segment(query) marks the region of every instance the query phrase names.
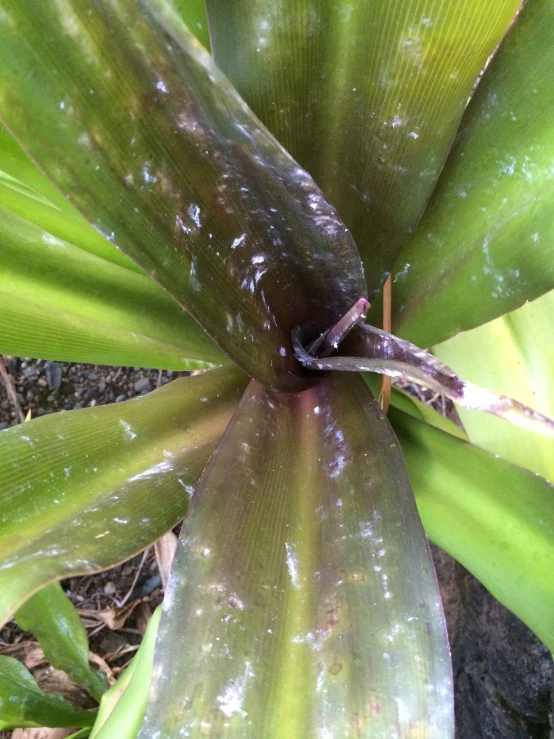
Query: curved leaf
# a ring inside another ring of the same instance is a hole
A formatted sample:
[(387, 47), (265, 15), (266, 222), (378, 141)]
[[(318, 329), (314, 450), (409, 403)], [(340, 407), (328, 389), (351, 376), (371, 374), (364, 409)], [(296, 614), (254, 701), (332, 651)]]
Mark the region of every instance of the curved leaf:
[[(88, 224), (77, 212), (73, 213), (63, 211), (41, 197), (23, 182), (10, 177), (4, 172), (0, 170), (0, 207), (7, 210), (39, 226), (55, 237), (69, 242), (86, 251), (138, 273), (143, 274), (138, 266), (118, 250), (111, 243)], [(3, 163), (0, 159), (0, 168)]]
[(5, 656), (0, 656), (0, 729), (23, 727), (59, 727), (92, 726), (95, 719), (95, 714), (72, 705), (56, 695), (43, 693), (29, 671), (18, 660)]
[(295, 389), (309, 383), (293, 354), (289, 338), (293, 327), (305, 324), (315, 335), (336, 321), (366, 290), (359, 258), (351, 237), (312, 180), (261, 125), (165, 0), (124, 0), (85, 4), (75, 0), (37, 5), (33, 0), (1, 0), (0, 44), (3, 50), (0, 77), (0, 115), (32, 156), (83, 214), (185, 307), (232, 358), (265, 383)]
[[(554, 417), (554, 395), (552, 384), (554, 373), (554, 344), (552, 340), (552, 331), (554, 316), (554, 291), (523, 306), (516, 311), (466, 333), (461, 333), (432, 350), (440, 359), (446, 361), (471, 381), (478, 380), (497, 392), (508, 392), (518, 400)], [(461, 410), (460, 415), (472, 442), (515, 463), (528, 468), (554, 482), (554, 443), (551, 439), (529, 434), (518, 428), (474, 412)]]
[(260, 118), (301, 165), (309, 171), (351, 231), (363, 258), (370, 296), (380, 289), (400, 250), (414, 230), (437, 179), (473, 86), (487, 58), (502, 38), (521, 0), (415, 0), (411, 2), (384, 2), (380, 0), (356, 0), (346, 3), (333, 0), (207, 0), (214, 58)]
[[(217, 349), (194, 320), (180, 309), (168, 295), (147, 277), (137, 265), (87, 223), (36, 168), (6, 131), (0, 127), (0, 258), (4, 267), (0, 278), (0, 351), (9, 354), (75, 361), (189, 369), (216, 363), (226, 364), (225, 355)], [(129, 269), (136, 274), (130, 275), (112, 264)], [(100, 257), (102, 261), (92, 259), (81, 250)], [(36, 228), (20, 219), (25, 219), (41, 228)]]
[(466, 111), (457, 140), (420, 226), (394, 268), (393, 331), (421, 346), (432, 346), (459, 332), (487, 322), (554, 288), (554, 78), (552, 71), (554, 64), (554, 6), (550, 0), (534, 0), (526, 5), (487, 71)]
[(117, 682), (104, 694), (93, 729), (90, 735), (90, 739), (135, 739), (140, 728), (145, 712), (151, 680), (154, 649), (158, 627), (161, 615), (161, 605), (154, 613), (149, 622), (138, 652)]
[(436, 580), (401, 455), (390, 427), (361, 379), (337, 375), (326, 379), (302, 394), (276, 394), (252, 383), (199, 485), (183, 530), (164, 605), (155, 655), (151, 696), (139, 738), (182, 735), (306, 739), (313, 737), (416, 735), (436, 739), (452, 736), (451, 679), (446, 635)]
[(550, 649), (554, 650), (554, 497), (554, 486), (543, 478), (413, 418), (392, 407), (389, 412), (391, 422), (400, 442), (416, 497), (419, 512), (429, 538), (447, 551), (479, 579), (496, 598), (523, 620)]
[[(297, 358), (307, 369), (324, 371), (331, 370), (357, 372), (374, 372), (393, 377), (398, 377), (420, 384), (444, 395), (463, 407), (495, 415), (521, 427), (554, 439), (554, 420), (512, 398), (491, 391), (461, 379), (451, 368), (443, 364), (434, 356), (407, 341), (367, 324), (358, 324), (341, 346), (342, 355), (331, 356), (314, 354), (314, 348), (323, 338), (323, 347), (328, 341), (327, 336), (335, 335), (339, 323), (307, 349), (302, 346), (298, 332), (293, 332), (293, 343)], [(332, 342), (331, 347), (335, 350), (339, 343)]]
[(108, 568), (146, 547), (183, 517), (194, 486), (229, 420), (247, 380), (238, 370), (222, 369), (173, 382), (144, 397), (122, 403), (46, 416), (1, 432), (0, 437), (0, 622), (5, 621), (32, 593), (53, 580)]
[(72, 361), (120, 365), (192, 369), (227, 363), (227, 358), (210, 340), (192, 317), (186, 313), (149, 278), (84, 250), (0, 207), (0, 351), (9, 354)]
[(28, 195), (32, 194), (36, 199), (50, 204), (65, 213), (76, 214), (75, 210), (59, 191), (37, 168), (1, 123), (0, 124), (0, 168), (2, 172), (0, 179), (3, 183), (14, 182), (19, 183)]
[(99, 701), (107, 686), (106, 676), (89, 665), (89, 647), (88, 638), (82, 622), (75, 608), (58, 583), (52, 583), (35, 594), (15, 613), (14, 617), (21, 629), (34, 633), (49, 663), (57, 669), (65, 671), (72, 681), (84, 685), (90, 694)]

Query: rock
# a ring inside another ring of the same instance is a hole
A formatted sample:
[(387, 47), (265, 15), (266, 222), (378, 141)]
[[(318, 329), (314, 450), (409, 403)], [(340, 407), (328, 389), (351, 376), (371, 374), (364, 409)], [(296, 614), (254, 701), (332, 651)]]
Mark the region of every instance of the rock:
[(553, 664), (548, 650), (520, 620), (497, 601), (477, 580), (458, 563), (436, 547), (432, 548), (441, 590), (449, 632), (455, 681), (456, 724), (456, 739), (549, 739), (551, 735), (551, 690), (553, 675)]
[(139, 393), (144, 393), (152, 390), (150, 380), (148, 377), (145, 377), (135, 381), (134, 386), (135, 391)]
[(128, 397), (124, 394), (120, 394), (122, 395), (118, 395), (115, 400), (116, 403), (119, 402), (125, 401), (127, 398)]
[(116, 586), (112, 581), (108, 581), (104, 586), (103, 590), (107, 595), (111, 595), (115, 594), (116, 590)]
[(47, 383), (50, 389), (54, 390), (59, 388), (61, 384), (62, 378), (62, 371), (61, 367), (59, 363), (54, 361), (47, 361), (45, 367), (45, 375)]

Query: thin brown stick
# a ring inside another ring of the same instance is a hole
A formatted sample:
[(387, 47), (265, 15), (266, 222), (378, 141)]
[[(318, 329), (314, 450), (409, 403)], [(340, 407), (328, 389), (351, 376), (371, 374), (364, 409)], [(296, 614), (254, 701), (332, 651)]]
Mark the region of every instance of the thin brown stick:
[[(383, 291), (383, 330), (388, 333), (392, 333), (392, 273), (390, 273), (384, 284)], [(380, 395), (380, 402), (384, 413), (387, 413), (390, 402), (392, 383), (392, 377), (383, 374)]]
[(12, 375), (7, 370), (3, 357), (0, 354), (0, 376), (5, 385), (8, 397), (14, 407), (18, 423), (23, 423), (25, 420), (25, 416), (20, 405), (15, 387), (15, 383)]
[(147, 556), (150, 550), (149, 546), (144, 552), (140, 563), (137, 569), (132, 585), (125, 597), (119, 602), (119, 607), (121, 607), (127, 603), (133, 592), (136, 585)]

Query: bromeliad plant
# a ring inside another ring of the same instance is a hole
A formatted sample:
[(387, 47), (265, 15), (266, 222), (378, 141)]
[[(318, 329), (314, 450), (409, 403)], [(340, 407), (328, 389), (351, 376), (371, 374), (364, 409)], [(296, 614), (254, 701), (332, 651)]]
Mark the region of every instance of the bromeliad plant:
[[(453, 728), (451, 672), (439, 592), (409, 479), (428, 535), (464, 564), (551, 647), (554, 643), (554, 494), (545, 477), (552, 474), (552, 405), (545, 338), (554, 284), (553, 6), (549, 0), (530, 0), (520, 14), (465, 110), (477, 78), (519, 11), (520, 0), (381, 2), (374, 0), (207, 0), (210, 40), (202, 3), (184, 0), (175, 9), (163, 0), (0, 1), (0, 115), (6, 126), (0, 137), (0, 349), (5, 353), (87, 362), (208, 371), (170, 384), (139, 400), (42, 418), (1, 433), (0, 613), (37, 633), (47, 654), (98, 697), (103, 679), (88, 667), (86, 640), (56, 580), (109, 567), (149, 545), (187, 514), (160, 622), (148, 704), (143, 721), (155, 625), (125, 682), (106, 693), (91, 737), (126, 737), (452, 737)], [(86, 737), (95, 716), (43, 695), (20, 664), (3, 657), (0, 689), (2, 725), (73, 725)], [(469, 433), (395, 390), (388, 419), (370, 393), (376, 374), (413, 379), (447, 394), (463, 406), (507, 417), (525, 429), (463, 411)], [(393, 269), (393, 335), (380, 330), (380, 290)], [(464, 368), (471, 385), (411, 341)], [(478, 386), (494, 387), (496, 374), (506, 383), (495, 391), (523, 395), (520, 403)]]

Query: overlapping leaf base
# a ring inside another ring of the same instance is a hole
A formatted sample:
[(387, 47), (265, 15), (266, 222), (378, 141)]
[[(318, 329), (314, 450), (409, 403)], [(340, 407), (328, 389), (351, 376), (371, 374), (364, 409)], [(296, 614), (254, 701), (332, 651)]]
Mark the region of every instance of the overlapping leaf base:
[(447, 642), (439, 596), (429, 552), (399, 448), (387, 422), (361, 378), (336, 375), (303, 393), (279, 395), (252, 383), (198, 487), (183, 532), (162, 615), (150, 703), (139, 738), (220, 736), (263, 739), (355, 736), (375, 739), (397, 737), (440, 739), (452, 736), (451, 680)]

